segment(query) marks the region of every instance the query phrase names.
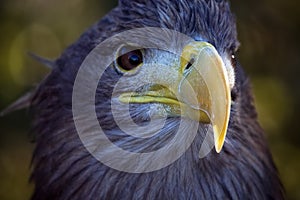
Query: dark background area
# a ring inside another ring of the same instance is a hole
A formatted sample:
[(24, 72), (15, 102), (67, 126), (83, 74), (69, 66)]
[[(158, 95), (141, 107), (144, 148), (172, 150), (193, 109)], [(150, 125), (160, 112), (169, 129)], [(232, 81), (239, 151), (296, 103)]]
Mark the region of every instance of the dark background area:
[[(299, 117), (297, 116), (300, 112), (300, 47), (300, 1), (294, 0), (283, 1), (279, 0), (257, 0), (245, 1), (231, 0), (232, 10), (236, 14), (240, 41), (242, 45), (238, 54), (240, 61), (249, 75), (251, 80), (261, 123), (266, 132), (269, 143), (288, 195), (288, 199), (300, 199), (300, 150)], [(58, 57), (65, 48), (79, 37), (82, 32), (99, 19), (108, 11), (117, 4), (116, 1), (92, 0), (87, 1), (81, 0), (50, 1), (34, 0), (2, 0), (0, 6), (0, 110), (31, 89), (40, 82), (49, 70), (29, 57), (27, 52), (33, 52), (51, 59)], [(34, 145), (30, 141), (30, 117), (27, 110), (16, 112), (0, 118), (0, 199), (29, 199), (33, 186), (28, 183), (30, 172), (31, 153)]]

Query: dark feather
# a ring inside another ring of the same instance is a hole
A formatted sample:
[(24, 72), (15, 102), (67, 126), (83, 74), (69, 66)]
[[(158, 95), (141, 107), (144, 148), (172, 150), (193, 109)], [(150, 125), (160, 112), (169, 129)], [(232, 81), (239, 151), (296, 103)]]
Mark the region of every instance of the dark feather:
[(23, 109), (30, 107), (30, 106), (32, 103), (32, 98), (34, 94), (34, 92), (29, 92), (27, 93), (21, 97), (16, 101), (10, 105), (2, 111), (0, 113), (0, 117), (12, 112)]
[(35, 60), (47, 67), (51, 69), (53, 69), (55, 66), (55, 62), (46, 58), (44, 58), (31, 52), (27, 53)]

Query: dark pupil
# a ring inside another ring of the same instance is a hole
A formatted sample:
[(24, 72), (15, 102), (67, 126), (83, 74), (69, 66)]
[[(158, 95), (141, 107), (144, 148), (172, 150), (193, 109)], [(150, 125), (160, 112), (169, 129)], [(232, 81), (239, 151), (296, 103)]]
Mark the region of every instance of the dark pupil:
[(118, 65), (125, 70), (131, 70), (135, 68), (140, 65), (143, 61), (142, 58), (142, 54), (140, 50), (136, 50), (128, 53), (119, 57), (118, 60)]

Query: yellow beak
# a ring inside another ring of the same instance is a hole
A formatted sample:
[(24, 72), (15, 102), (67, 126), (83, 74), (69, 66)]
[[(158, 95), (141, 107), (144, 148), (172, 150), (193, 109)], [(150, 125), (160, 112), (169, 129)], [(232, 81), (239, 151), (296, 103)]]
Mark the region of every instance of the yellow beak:
[(192, 42), (183, 49), (181, 56), (180, 66), (177, 71), (178, 75), (170, 77), (177, 77), (173, 84), (167, 88), (155, 84), (146, 91), (141, 93), (135, 92), (125, 93), (120, 96), (119, 100), (124, 103), (159, 103), (168, 105), (169, 114), (174, 116), (179, 115), (204, 123), (210, 123), (213, 127), (214, 132), (215, 148), (218, 153), (220, 152), (223, 146), (225, 139), (229, 122), (231, 102), (229, 78), (226, 68), (220, 56), (215, 48), (211, 44), (204, 42)]

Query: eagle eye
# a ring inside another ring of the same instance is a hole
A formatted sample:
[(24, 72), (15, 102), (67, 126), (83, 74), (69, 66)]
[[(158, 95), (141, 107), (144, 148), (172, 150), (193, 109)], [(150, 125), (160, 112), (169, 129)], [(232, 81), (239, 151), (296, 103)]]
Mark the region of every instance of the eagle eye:
[(143, 62), (143, 54), (141, 50), (138, 50), (140, 49), (130, 51), (124, 54), (122, 52), (126, 51), (128, 49), (126, 47), (124, 47), (120, 49), (119, 55), (120, 55), (117, 59), (117, 66), (122, 70), (120, 71), (127, 72), (133, 70), (140, 66)]
[(230, 57), (232, 66), (235, 68), (237, 64), (237, 59), (235, 53), (233, 53), (233, 55), (232, 53)]

